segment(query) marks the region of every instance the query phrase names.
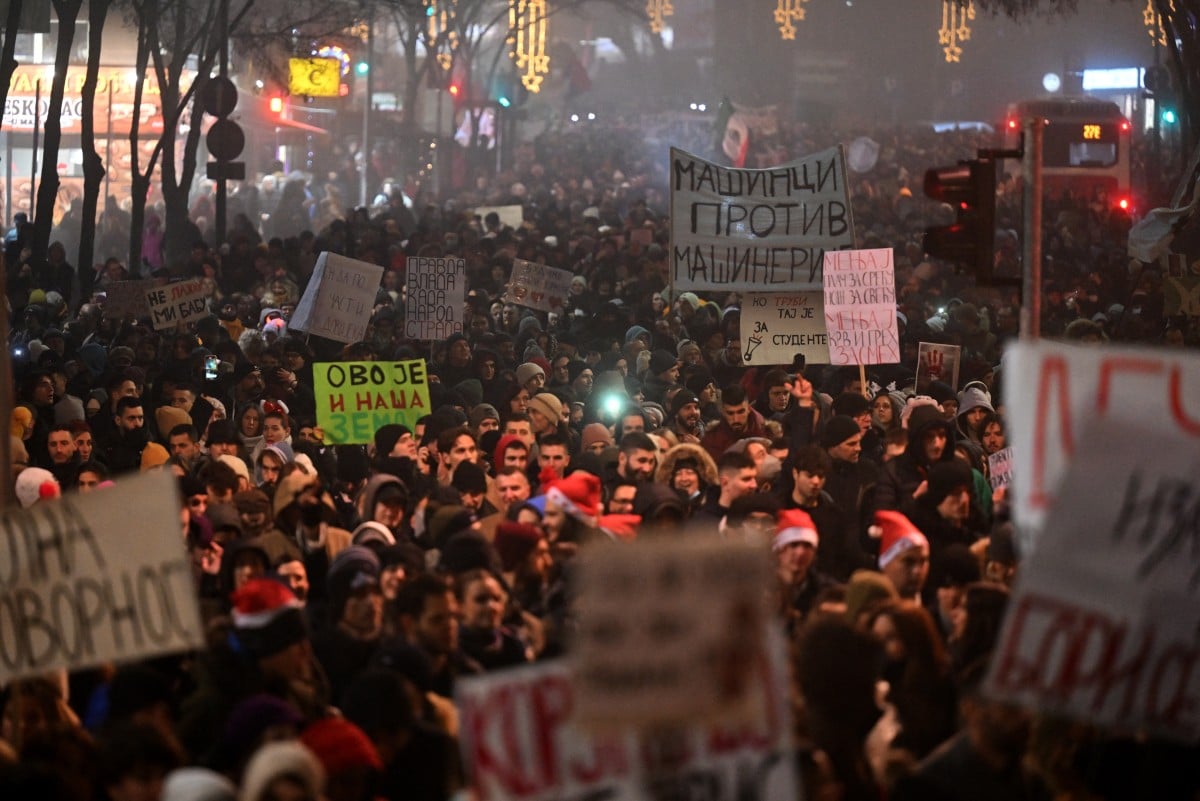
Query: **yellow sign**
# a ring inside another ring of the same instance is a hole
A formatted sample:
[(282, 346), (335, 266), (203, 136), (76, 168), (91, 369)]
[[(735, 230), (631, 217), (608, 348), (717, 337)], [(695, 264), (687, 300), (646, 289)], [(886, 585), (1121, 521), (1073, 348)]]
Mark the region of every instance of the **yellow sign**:
[(316, 97), (339, 97), (340, 77), (340, 64), (336, 58), (309, 57), (311, 58), (289, 58), (289, 92), (293, 95)]

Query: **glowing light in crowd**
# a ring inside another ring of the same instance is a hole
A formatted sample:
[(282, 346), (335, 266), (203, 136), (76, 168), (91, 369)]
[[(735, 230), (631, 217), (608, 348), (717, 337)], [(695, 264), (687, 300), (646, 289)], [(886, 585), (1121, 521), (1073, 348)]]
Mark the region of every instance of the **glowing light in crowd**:
[(778, 24), (781, 38), (785, 40), (794, 40), (796, 36), (796, 30), (795, 23), (805, 19), (806, 12), (803, 6), (810, 0), (777, 0), (777, 7), (774, 12), (774, 20)]
[(648, 0), (646, 7), (646, 11), (648, 16), (650, 30), (654, 33), (661, 33), (664, 28), (664, 18), (674, 14), (673, 3), (669, 0)]
[(522, 83), (529, 92), (536, 93), (540, 91), (544, 77), (549, 71), (550, 57), (546, 50), (548, 6), (547, 0), (509, 0), (509, 37), (508, 42), (511, 46), (510, 54), (521, 76)]
[(969, 23), (977, 17), (973, 0), (969, 0), (964, 4), (959, 0), (942, 0), (942, 23), (938, 32), (939, 42), (942, 45), (946, 63), (959, 63), (963, 50), (961, 44), (971, 39), (971, 30)]

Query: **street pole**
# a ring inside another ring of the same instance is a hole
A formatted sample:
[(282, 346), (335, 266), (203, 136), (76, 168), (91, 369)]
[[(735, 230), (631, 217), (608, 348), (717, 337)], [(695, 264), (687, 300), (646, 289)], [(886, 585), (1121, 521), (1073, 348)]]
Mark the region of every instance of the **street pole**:
[(110, 166), (113, 162), (112, 139), (113, 118), (112, 114), (113, 86), (114, 81), (111, 77), (108, 81), (108, 99), (106, 133), (105, 178), (105, 197), (104, 212), (107, 216), (109, 212), (110, 182)]
[(38, 155), (40, 143), (40, 113), (41, 81), (39, 78), (35, 84), (35, 102), (34, 107), (35, 113), (31, 160), (30, 213), (28, 218), (33, 222), (36, 215), (36, 185), (38, 173)]
[(373, 62), (374, 8), (372, 4), (368, 11), (367, 25), (366, 60), (367, 68), (363, 116), (363, 129), (362, 142), (363, 162), (360, 195), (360, 206), (369, 208), (369, 175), (371, 159), (371, 129), (374, 67)]
[(1023, 299), (1020, 324), (1022, 339), (1031, 340), (1039, 338), (1040, 334), (1043, 184), (1042, 167), (1044, 120), (1038, 116), (1024, 121), (1025, 144), (1022, 168), (1024, 202)]
[[(227, 182), (223, 172), (216, 180), (215, 207), (215, 224), (216, 244), (219, 248), (225, 242), (227, 225)], [(221, 78), (227, 77), (228, 65), (228, 0), (220, 0), (218, 12), (219, 16), (218, 22), (220, 39), (219, 60), (219, 74)]]

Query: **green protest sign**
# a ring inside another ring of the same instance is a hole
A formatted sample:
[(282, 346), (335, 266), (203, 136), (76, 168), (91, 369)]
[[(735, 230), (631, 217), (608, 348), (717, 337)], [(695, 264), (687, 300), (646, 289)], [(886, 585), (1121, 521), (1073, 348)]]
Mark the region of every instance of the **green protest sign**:
[(424, 359), (393, 362), (348, 362), (318, 363), (314, 365), (314, 383), (318, 425), (324, 429), (326, 444), (370, 444), (378, 428), (390, 424), (402, 424), (413, 430), (417, 420), (430, 412), (429, 392), (426, 365)]

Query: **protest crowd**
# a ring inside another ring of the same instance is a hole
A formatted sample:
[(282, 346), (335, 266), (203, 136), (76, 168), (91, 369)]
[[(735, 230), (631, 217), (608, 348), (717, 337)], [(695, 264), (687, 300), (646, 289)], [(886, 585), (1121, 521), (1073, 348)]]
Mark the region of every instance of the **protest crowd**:
[[(446, 199), (395, 181), (370, 209), (338, 209), (348, 190), (276, 175), (233, 197), (227, 241), (213, 242), (202, 209), (187, 262), (166, 264), (157, 225), (146, 228), (143, 266), (125, 264), (119, 213), (101, 227), (101, 264), (73, 267), (59, 245), (44, 264), (31, 263), (23, 225), (5, 239), (15, 404), (10, 423), (15, 501), (27, 510), (115, 492), (142, 473), (164, 471), (177, 477), (180, 523), (207, 644), (202, 649), (8, 681), (0, 698), (0, 798), (125, 801), (467, 799), (474, 770), (459, 744), (472, 734), (454, 698), (464, 681), (569, 656), (578, 621), (572, 576), (582, 552), (661, 537), (759, 543), (771, 577), (761, 589), (788, 640), (792, 686), (790, 751), (807, 799), (1198, 799), (1197, 749), (1034, 714), (981, 692), (1022, 555), (995, 457), (1011, 445), (1003, 401), (1030, 388), (1008, 384), (1001, 355), (1018, 334), (1019, 293), (984, 289), (922, 253), (921, 231), (947, 213), (920, 192), (924, 168), (971, 155), (975, 135), (901, 129), (869, 132), (881, 145), (877, 164), (848, 178), (856, 247), (892, 249), (900, 361), (862, 369), (804, 362), (749, 366), (736, 291), (675, 291), (670, 279), (667, 144), (705, 155), (709, 141), (678, 141), (669, 126), (650, 137), (633, 123), (548, 133), (518, 148), (514, 166)], [(1110, 340), (1182, 348), (1198, 344), (1194, 318), (1169, 316), (1157, 266), (1129, 263), (1124, 241), (1131, 221), (1098, 198), (1065, 196), (1047, 200), (1042, 336), (1102, 349)], [(361, 444), (337, 444), (318, 416), (326, 392), (318, 364), (403, 364), (408, 424), (373, 425)], [(290, 327), (322, 252), (383, 268), (362, 336), (348, 343)], [(406, 337), (410, 260), (463, 259), (466, 297), (456, 323), (420, 340)], [(133, 281), (199, 280), (212, 315), (164, 328), (120, 290)], [(516, 259), (566, 270), (573, 276), (559, 312), (546, 312), (505, 293)], [(756, 143), (746, 166), (771, 166), (848, 140), (848, 134), (798, 123)], [(1019, 270), (1020, 188), (1010, 179), (999, 184), (997, 274)], [(955, 349), (957, 370), (947, 371), (921, 342)], [(513, 226), (478, 207), (521, 207), (523, 223)], [(680, 783), (653, 798), (717, 798)], [(12, 607), (0, 605), (0, 639), (16, 637)], [(128, 508), (128, 542), (151, 536)]]

